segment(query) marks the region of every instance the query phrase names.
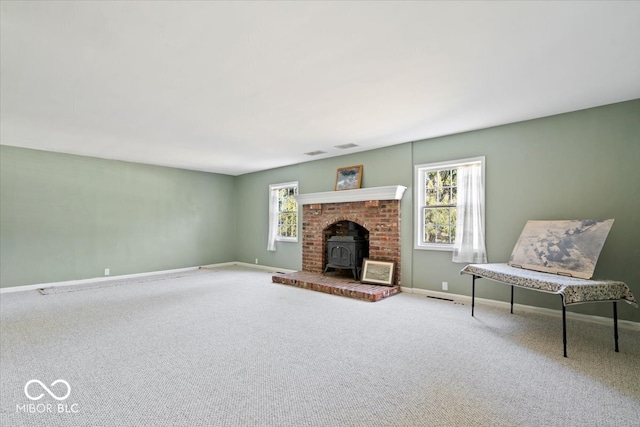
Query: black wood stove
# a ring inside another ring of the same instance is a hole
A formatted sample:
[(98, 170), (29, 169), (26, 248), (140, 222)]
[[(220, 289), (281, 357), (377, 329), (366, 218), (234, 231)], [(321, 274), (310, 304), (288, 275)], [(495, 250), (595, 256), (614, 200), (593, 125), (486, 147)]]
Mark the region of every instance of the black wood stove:
[(368, 257), (368, 242), (364, 237), (355, 235), (350, 235), (346, 236), (332, 236), (327, 241), (327, 263), (323, 273), (325, 273), (330, 269), (347, 269), (352, 270), (354, 277), (357, 281), (360, 276), (363, 260), (364, 258)]

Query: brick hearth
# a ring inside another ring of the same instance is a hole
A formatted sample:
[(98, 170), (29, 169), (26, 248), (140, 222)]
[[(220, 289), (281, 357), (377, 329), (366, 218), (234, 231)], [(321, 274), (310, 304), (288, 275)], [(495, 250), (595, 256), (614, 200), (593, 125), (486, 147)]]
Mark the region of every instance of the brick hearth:
[(375, 302), (396, 294), (400, 292), (400, 286), (383, 286), (368, 284), (364, 284), (351, 278), (338, 276), (331, 274), (324, 275), (316, 273), (302, 272), (297, 272), (286, 274), (280, 273), (273, 276), (271, 280), (275, 283), (284, 284), (326, 293), (354, 298), (371, 302)]

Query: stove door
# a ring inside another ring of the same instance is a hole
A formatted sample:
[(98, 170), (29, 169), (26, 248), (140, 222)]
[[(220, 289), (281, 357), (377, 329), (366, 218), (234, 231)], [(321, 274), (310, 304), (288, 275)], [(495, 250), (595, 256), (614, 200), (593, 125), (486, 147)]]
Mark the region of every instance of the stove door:
[(337, 245), (329, 248), (329, 255), (328, 264), (334, 267), (345, 267), (349, 268), (354, 266), (352, 258), (352, 250), (346, 246), (341, 245)]

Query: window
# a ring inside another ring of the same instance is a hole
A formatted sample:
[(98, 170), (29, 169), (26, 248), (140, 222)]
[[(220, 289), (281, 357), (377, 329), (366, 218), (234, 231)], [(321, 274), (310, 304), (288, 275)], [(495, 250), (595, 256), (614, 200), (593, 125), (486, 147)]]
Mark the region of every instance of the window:
[(274, 184), (269, 186), (269, 227), (268, 250), (275, 251), (275, 241), (287, 241), (298, 242), (298, 207), (294, 196), (298, 194), (298, 182), (289, 182), (291, 183)]
[[(415, 168), (416, 207), (416, 249), (446, 250), (453, 251), (457, 241), (462, 239), (461, 232), (474, 228), (478, 229), (477, 222), (473, 226), (468, 222), (470, 214), (478, 216), (474, 219), (483, 223), (480, 232), (484, 235), (484, 157), (418, 165)], [(470, 202), (469, 196), (476, 197), (481, 202)], [(477, 177), (469, 178), (470, 174), (477, 173)], [(470, 192), (469, 185), (476, 188)], [(482, 237), (482, 246), (484, 246), (484, 237)]]

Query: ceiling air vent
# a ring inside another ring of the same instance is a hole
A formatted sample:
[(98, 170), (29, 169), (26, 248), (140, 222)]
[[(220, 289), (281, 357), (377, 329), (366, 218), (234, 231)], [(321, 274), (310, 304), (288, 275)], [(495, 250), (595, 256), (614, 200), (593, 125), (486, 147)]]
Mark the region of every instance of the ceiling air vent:
[(322, 154), (326, 154), (326, 152), (325, 151), (317, 150), (315, 151), (313, 151), (304, 153), (305, 155), (314, 156)]
[(346, 149), (353, 148), (358, 146), (357, 144), (349, 143), (345, 144), (333, 146), (336, 148), (341, 149)]

